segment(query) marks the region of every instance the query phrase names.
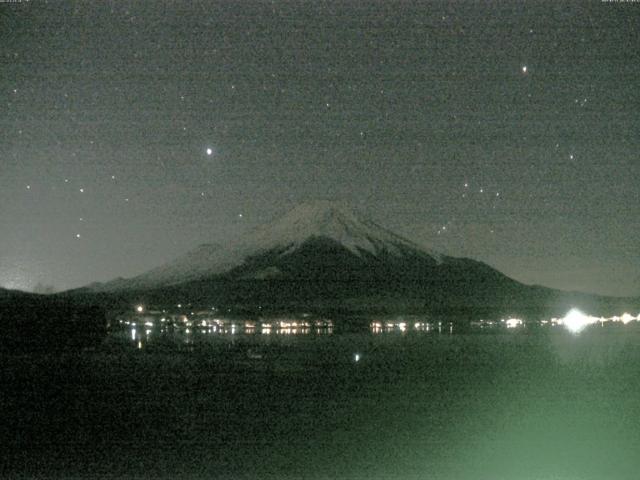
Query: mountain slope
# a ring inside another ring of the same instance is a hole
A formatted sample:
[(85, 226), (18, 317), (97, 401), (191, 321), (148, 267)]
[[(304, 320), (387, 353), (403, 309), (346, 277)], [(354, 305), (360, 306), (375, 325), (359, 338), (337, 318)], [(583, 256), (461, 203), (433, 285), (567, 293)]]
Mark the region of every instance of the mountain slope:
[(335, 309), (364, 312), (426, 312), (470, 318), (479, 316), (520, 315), (536, 318), (552, 315), (563, 315), (570, 307), (581, 306), (593, 314), (616, 314), (619, 308), (633, 303), (626, 300), (563, 292), (543, 287), (523, 285), (480, 261), (447, 256), (422, 247), (387, 230), (342, 205), (331, 202), (319, 202), (299, 206), (273, 223), (257, 228), (230, 246), (204, 244), (171, 262), (131, 279), (118, 279), (104, 284), (90, 285), (76, 294), (88, 295), (87, 301), (94, 301), (97, 293), (104, 303), (120, 303), (125, 305), (142, 300), (151, 304), (168, 306), (183, 302), (195, 305), (216, 305), (253, 311), (325, 311)]
[[(434, 265), (441, 263), (445, 257), (433, 251), (425, 249), (381, 227), (368, 219), (363, 219), (343, 205), (332, 202), (318, 202), (299, 206), (273, 223), (257, 228), (233, 245), (225, 247), (211, 244), (204, 244), (171, 262), (131, 279), (120, 279), (104, 284), (91, 285), (90, 289), (96, 291), (111, 291), (127, 289), (145, 289), (169, 286), (213, 276), (231, 273), (233, 277), (258, 278), (268, 278), (278, 275), (278, 268), (274, 265), (291, 256), (312, 258), (312, 246), (331, 245), (339, 248), (348, 260), (347, 264), (369, 264), (372, 260), (420, 258)], [(331, 257), (325, 247), (316, 260), (327, 262)], [(251, 271), (251, 266), (255, 267), (255, 271)], [(336, 270), (341, 265), (335, 264)]]

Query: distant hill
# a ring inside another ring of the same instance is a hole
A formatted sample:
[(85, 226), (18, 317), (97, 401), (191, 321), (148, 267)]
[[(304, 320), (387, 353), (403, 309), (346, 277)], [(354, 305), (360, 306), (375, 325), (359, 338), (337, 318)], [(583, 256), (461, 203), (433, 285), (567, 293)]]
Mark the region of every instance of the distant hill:
[(17, 290), (12, 290), (8, 289), (0, 288), (0, 300), (4, 299), (21, 297), (25, 298), (31, 295), (33, 294)]
[(100, 305), (96, 298), (84, 302), (77, 298), (33, 294), (19, 291), (0, 289), (0, 352), (46, 352), (68, 350), (78, 350), (97, 346), (106, 337), (107, 319), (104, 305)]

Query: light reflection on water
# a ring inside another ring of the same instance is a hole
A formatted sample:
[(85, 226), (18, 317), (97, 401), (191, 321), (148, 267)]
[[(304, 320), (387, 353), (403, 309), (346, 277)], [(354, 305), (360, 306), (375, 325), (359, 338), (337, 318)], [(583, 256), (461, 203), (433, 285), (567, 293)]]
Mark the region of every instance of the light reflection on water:
[(194, 339), (202, 339), (220, 337), (254, 336), (259, 335), (271, 336), (322, 335), (332, 335), (334, 331), (333, 320), (320, 320), (312, 322), (301, 320), (285, 320), (261, 322), (257, 321), (203, 320), (195, 321), (183, 319), (177, 322), (172, 322), (163, 317), (158, 323), (147, 317), (143, 320), (119, 320), (120, 331), (127, 331), (131, 340), (140, 350), (149, 342), (162, 337), (169, 337), (180, 340), (187, 344), (193, 343)]
[[(144, 319), (120, 321), (120, 331), (129, 333), (132, 343), (139, 349), (144, 348), (148, 343), (162, 339), (189, 345), (194, 343), (216, 338), (225, 338), (233, 341), (233, 338), (263, 336), (267, 337), (328, 336), (335, 334), (334, 321), (325, 319), (314, 321), (295, 319), (260, 321), (246, 320), (248, 321), (215, 319), (211, 320), (192, 320), (185, 318), (173, 322), (163, 318), (155, 322), (148, 317)], [(376, 335), (396, 335), (403, 336), (410, 333), (449, 335), (454, 334), (454, 325), (450, 322), (429, 322), (422, 320), (400, 318), (391, 320), (374, 320), (369, 323), (366, 333)]]
[[(321, 318), (313, 319), (308, 316), (273, 319), (248, 320), (221, 318), (195, 314), (187, 315), (171, 315), (164, 312), (161, 316), (155, 316), (150, 312), (143, 314), (137, 313), (118, 319), (120, 330), (129, 333), (132, 342), (139, 348), (143, 348), (149, 341), (162, 336), (169, 337), (187, 344), (193, 343), (196, 338), (200, 340), (208, 337), (223, 336), (232, 338), (236, 336), (303, 336), (332, 335), (334, 331), (334, 320)], [(408, 334), (450, 335), (461, 333), (508, 331), (514, 332), (533, 327), (565, 328), (574, 334), (589, 326), (603, 328), (608, 325), (618, 324), (624, 326), (638, 319), (627, 313), (609, 318), (587, 316), (574, 309), (564, 318), (530, 322), (517, 318), (471, 321), (468, 328), (460, 330), (452, 321), (433, 320), (417, 315), (386, 317), (370, 320), (367, 326), (368, 333), (376, 335), (394, 334), (402, 336)], [(576, 322), (580, 324), (580, 328), (575, 327)]]
[[(203, 461), (196, 466), (215, 479), (226, 464), (207, 452), (223, 452), (219, 457), (229, 458), (237, 450), (245, 456), (227, 478), (246, 469), (249, 473), (241, 478), (263, 478), (262, 472), (271, 469), (286, 478), (340, 478), (478, 480), (538, 479), (633, 480), (636, 469), (627, 474), (623, 469), (635, 467), (639, 443), (637, 434), (638, 360), (640, 353), (637, 328), (620, 326), (616, 333), (636, 331), (636, 335), (600, 335), (600, 324), (578, 337), (558, 327), (551, 336), (513, 335), (507, 326), (497, 335), (448, 335), (449, 324), (404, 318), (374, 320), (368, 333), (313, 339), (330, 329), (279, 320), (215, 323), (191, 320), (178, 326), (141, 319), (119, 332), (133, 349), (150, 352), (155, 336), (167, 335), (185, 343), (187, 352), (201, 339), (222, 338), (219, 349), (204, 350), (209, 356), (144, 354), (93, 356), (85, 361), (99, 361), (100, 368), (86, 369), (102, 376), (112, 368), (115, 374), (97, 379), (122, 379), (121, 372), (129, 372), (127, 388), (135, 385), (147, 396), (163, 400), (149, 405), (122, 397), (114, 386), (112, 399), (123, 403), (124, 419), (152, 419), (138, 424), (144, 435), (124, 437), (127, 445), (143, 444), (155, 450), (146, 469), (162, 458), (181, 466), (202, 454)], [(158, 447), (150, 440), (178, 430), (188, 441), (190, 455), (173, 454), (174, 445)], [(297, 464), (298, 472), (321, 471), (324, 476), (285, 476)], [(308, 451), (321, 452), (316, 462), (310, 455), (300, 455), (300, 444)], [(96, 412), (108, 403), (95, 394)], [(219, 406), (224, 405), (230, 421), (221, 418)], [(286, 408), (272, 408), (280, 404), (288, 398)], [(198, 395), (184, 395), (184, 391), (203, 392)], [(229, 438), (252, 440), (229, 442)], [(227, 348), (235, 340), (237, 348)], [(102, 386), (108, 382), (90, 382)]]

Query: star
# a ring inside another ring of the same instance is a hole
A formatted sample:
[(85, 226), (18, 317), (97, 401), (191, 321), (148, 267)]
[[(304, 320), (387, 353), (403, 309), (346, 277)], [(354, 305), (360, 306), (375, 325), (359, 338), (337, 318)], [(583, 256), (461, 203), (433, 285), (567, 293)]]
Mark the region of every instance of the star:
[(528, 68), (525, 64), (524, 66), (522, 66), (521, 70), (523, 74), (527, 74)]
[(213, 149), (211, 148), (207, 148), (206, 150), (206, 154), (209, 156), (211, 156), (213, 153)]
[(30, 185), (26, 185), (26, 189), (29, 190), (31, 189), (31, 186)]
[(82, 236), (78, 233), (75, 235), (77, 239), (80, 239), (81, 237)]

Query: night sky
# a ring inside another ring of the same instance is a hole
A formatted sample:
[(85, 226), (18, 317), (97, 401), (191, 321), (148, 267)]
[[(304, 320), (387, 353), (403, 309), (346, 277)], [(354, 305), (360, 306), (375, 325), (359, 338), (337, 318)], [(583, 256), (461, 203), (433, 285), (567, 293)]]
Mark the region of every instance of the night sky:
[(307, 200), (334, 199), (349, 202), (379, 223), (419, 243), (450, 254), (477, 258), (526, 283), (615, 295), (640, 295), (640, 3), (577, 2), (332, 2), (189, 2), (183, 1), (40, 2), (0, 3), (0, 287), (34, 290), (50, 286), (58, 290), (145, 272), (203, 243), (225, 242)]

